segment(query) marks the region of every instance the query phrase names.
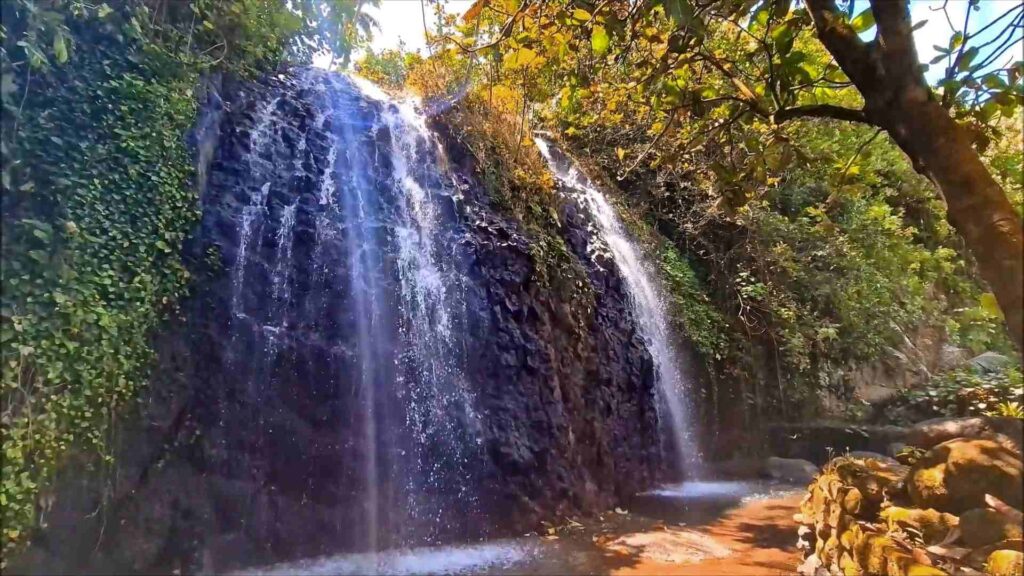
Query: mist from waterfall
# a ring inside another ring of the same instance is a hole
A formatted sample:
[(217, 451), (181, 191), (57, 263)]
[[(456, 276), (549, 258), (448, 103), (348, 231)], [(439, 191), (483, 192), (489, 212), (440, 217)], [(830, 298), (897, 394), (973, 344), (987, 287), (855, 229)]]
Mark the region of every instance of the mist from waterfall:
[(554, 176), (590, 215), (598, 230), (599, 236), (610, 253), (626, 284), (637, 325), (654, 361), (658, 394), (658, 408), (663, 430), (670, 434), (669, 442), (675, 455), (674, 463), (690, 479), (701, 477), (703, 459), (697, 435), (691, 397), (695, 392), (694, 387), (687, 377), (675, 343), (678, 338), (672, 333), (670, 319), (662, 289), (653, 269), (629, 234), (606, 195), (575, 166), (571, 160), (542, 138), (536, 137), (535, 143), (550, 167)]

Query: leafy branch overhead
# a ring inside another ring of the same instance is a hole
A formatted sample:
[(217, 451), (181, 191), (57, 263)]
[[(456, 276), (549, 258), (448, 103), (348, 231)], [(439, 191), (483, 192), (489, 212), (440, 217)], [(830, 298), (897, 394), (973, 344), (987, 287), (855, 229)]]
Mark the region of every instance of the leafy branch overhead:
[[(1024, 263), (1020, 215), (980, 157), (992, 140), (999, 138), (1002, 119), (1016, 118), (1024, 101), (1024, 61), (1011, 59), (1024, 22), (1024, 6), (1011, 5), (985, 25), (971, 28), (970, 15), (980, 9), (979, 1), (971, 0), (963, 25), (952, 24), (949, 43), (931, 63), (920, 63), (912, 36), (924, 23), (911, 21), (908, 2), (891, 0), (720, 1), (658, 0), (647, 2), (566, 0), (542, 3), (477, 0), (463, 18), (462, 38), (447, 37), (458, 49), (505, 63), (504, 73), (517, 74), (535, 102), (557, 100), (566, 136), (619, 114), (624, 107), (639, 108), (649, 145), (633, 156), (621, 153), (620, 177), (626, 178), (633, 169), (670, 164), (686, 170), (686, 163), (713, 146), (734, 147), (737, 131), (752, 129), (764, 132), (765, 139), (745, 161), (722, 164), (723, 200), (734, 209), (752, 198), (748, 183), (765, 182), (770, 173), (813, 155), (789, 135), (788, 124), (801, 118), (861, 123), (882, 129), (907, 156), (916, 170), (934, 183), (949, 207), (950, 222), (963, 238), (1002, 307), (1011, 335), (1020, 347), (1024, 342)], [(945, 59), (948, 67), (934, 87), (927, 83), (925, 72)], [(478, 19), (493, 23), (481, 32)]]

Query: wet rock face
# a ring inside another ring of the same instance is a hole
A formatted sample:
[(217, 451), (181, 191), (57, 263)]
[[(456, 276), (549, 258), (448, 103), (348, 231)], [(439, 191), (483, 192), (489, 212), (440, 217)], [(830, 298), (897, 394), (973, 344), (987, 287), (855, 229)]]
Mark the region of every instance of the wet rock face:
[[(608, 508), (651, 483), (660, 463), (651, 359), (637, 331), (620, 278), (612, 266), (600, 265), (575, 248), (595, 296), (591, 307), (540, 283), (528, 239), (517, 223), (492, 207), (455, 141), (434, 135), (387, 102), (370, 97), (341, 77), (299, 70), (251, 84), (223, 86), (216, 97), (218, 109), (200, 142), (203, 220), (188, 248), (196, 287), (172, 325), (155, 339), (160, 360), (146, 398), (118, 436), (118, 476), (82, 475), (62, 479), (45, 531), (22, 561), (27, 570), (52, 572), (88, 566), (107, 571), (221, 570), (342, 551), (455, 540), (535, 529), (541, 519)], [(585, 242), (590, 228), (578, 213), (562, 226), (570, 246)], [(91, 516), (102, 493), (108, 495), (102, 516)]]

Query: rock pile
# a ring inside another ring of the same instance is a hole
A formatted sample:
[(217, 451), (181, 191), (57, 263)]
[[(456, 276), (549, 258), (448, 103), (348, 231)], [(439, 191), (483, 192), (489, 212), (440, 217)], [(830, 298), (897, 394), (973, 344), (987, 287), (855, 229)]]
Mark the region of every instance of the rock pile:
[(898, 461), (849, 454), (832, 459), (809, 485), (797, 519), (801, 524), (798, 542), (806, 557), (798, 571), (806, 576), (847, 575), (925, 576), (947, 574), (990, 574), (1002, 576), (1024, 575), (1024, 546), (1021, 511), (1024, 495), (1022, 456), (1020, 438), (1021, 422), (1004, 419), (947, 419), (923, 422), (910, 431), (908, 446), (898, 456)]

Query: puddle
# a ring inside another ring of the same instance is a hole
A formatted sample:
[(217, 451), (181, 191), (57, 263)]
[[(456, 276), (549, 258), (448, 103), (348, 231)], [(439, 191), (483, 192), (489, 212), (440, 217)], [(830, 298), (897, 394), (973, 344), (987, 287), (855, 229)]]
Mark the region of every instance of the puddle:
[(734, 499), (741, 503), (781, 497), (803, 492), (803, 488), (795, 485), (753, 481), (691, 481), (677, 484), (668, 484), (641, 494), (638, 496), (655, 496), (674, 499), (696, 501), (705, 500)]
[(759, 487), (755, 483), (727, 481), (692, 481), (676, 484), (671, 484), (646, 492), (645, 494), (667, 497), (673, 497), (687, 499), (699, 499), (729, 497), (745, 497), (756, 491)]

